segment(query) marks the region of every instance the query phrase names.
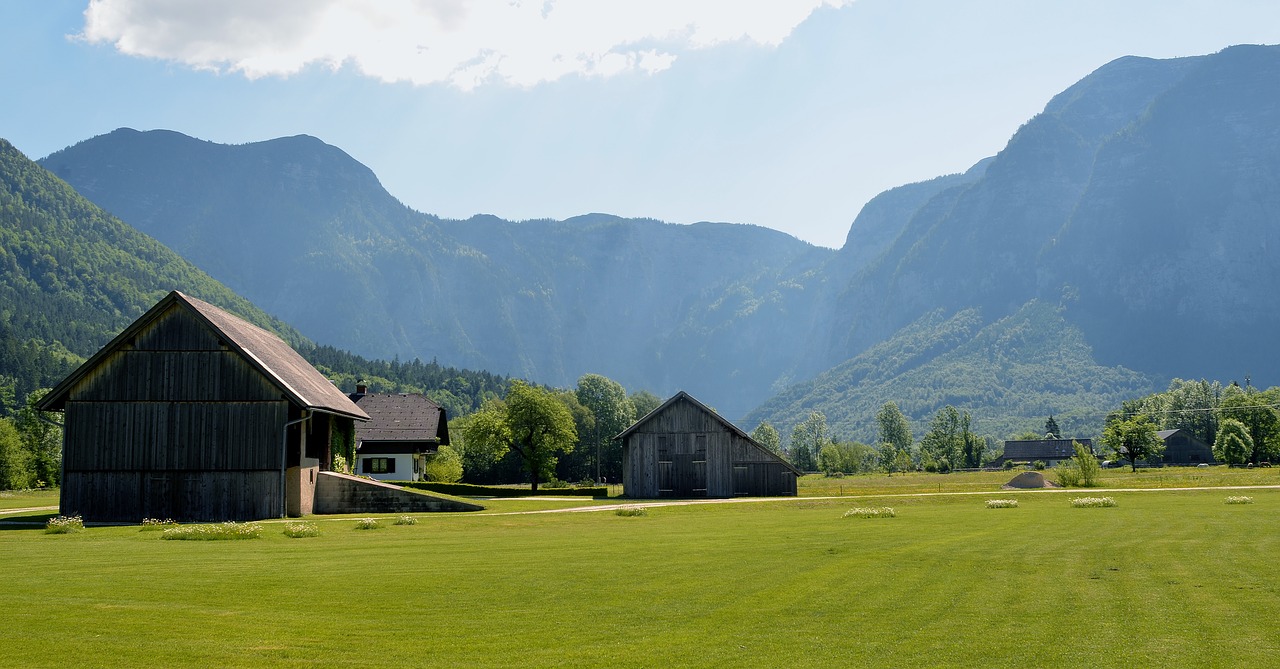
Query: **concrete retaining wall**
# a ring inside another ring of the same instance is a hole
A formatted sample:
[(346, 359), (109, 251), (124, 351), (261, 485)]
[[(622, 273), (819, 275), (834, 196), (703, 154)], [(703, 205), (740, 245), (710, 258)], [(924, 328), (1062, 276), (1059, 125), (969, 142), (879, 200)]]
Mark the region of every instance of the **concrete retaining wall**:
[(472, 511), (483, 510), (483, 506), (409, 490), (376, 481), (323, 470), (317, 477), (313, 511), (318, 514), (407, 513), (449, 511)]

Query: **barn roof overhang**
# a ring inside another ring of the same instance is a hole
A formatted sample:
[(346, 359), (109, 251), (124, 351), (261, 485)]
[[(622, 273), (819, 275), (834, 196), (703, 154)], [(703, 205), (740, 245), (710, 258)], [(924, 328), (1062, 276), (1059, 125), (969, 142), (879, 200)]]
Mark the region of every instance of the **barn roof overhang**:
[(223, 341), (283, 392), (286, 398), (301, 409), (364, 421), (369, 419), (368, 415), (278, 336), (204, 301), (193, 298), (175, 290), (169, 293), (58, 384), (36, 406), (41, 411), (62, 411), (74, 386), (112, 354), (128, 345), (140, 331), (175, 306), (186, 309), (220, 336)]

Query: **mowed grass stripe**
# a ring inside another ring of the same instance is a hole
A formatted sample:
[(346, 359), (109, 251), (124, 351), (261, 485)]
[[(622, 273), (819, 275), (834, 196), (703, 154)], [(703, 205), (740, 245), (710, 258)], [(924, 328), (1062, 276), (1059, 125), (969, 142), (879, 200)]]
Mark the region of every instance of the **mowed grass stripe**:
[(263, 539), (231, 542), (168, 542), (132, 527), (93, 528), (72, 536), (0, 529), (0, 554), (12, 585), (0, 593), (8, 640), (0, 649), (0, 666), (673, 666), (1145, 666), (1212, 667), (1269, 666), (1278, 651), (1274, 634), (1276, 518), (1280, 492), (1254, 491), (1255, 505), (1226, 506), (1221, 492), (1116, 493), (1118, 508), (1071, 509), (1068, 494), (1020, 495), (1017, 509), (986, 509), (983, 497), (886, 498), (899, 517), (886, 519), (841, 518), (851, 501), (818, 500), (655, 508), (645, 517), (623, 518), (608, 512), (525, 516), (422, 515), (418, 524), (357, 532), (353, 521), (322, 522), (320, 537), (288, 540), (277, 525), (268, 525)]

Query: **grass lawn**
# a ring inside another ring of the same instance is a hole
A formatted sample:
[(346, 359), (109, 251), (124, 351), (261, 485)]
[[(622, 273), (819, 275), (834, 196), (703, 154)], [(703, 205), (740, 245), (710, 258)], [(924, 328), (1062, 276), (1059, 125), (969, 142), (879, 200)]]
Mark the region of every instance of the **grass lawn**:
[(320, 537), (289, 540), (279, 522), (266, 523), (263, 539), (180, 543), (131, 527), (96, 527), (71, 535), (46, 535), (39, 529), (0, 529), (0, 558), (7, 571), (0, 599), (5, 621), (0, 666), (479, 667), (541, 666), (696, 667), (726, 666), (1221, 667), (1273, 666), (1280, 649), (1275, 620), (1280, 581), (1272, 562), (1280, 546), (1280, 490), (1255, 490), (1251, 505), (1225, 505), (1223, 491), (1114, 493), (1118, 508), (1075, 509), (1066, 494), (1018, 493), (1019, 509), (986, 509), (984, 496), (858, 499), (856, 505), (891, 504), (898, 516), (890, 519), (841, 518), (854, 501), (801, 499), (778, 502), (654, 508), (643, 517), (620, 517), (610, 512), (529, 515), (423, 514), (416, 525), (357, 531), (354, 519), (315, 519)]
[(0, 491), (0, 511), (11, 509), (50, 506), (57, 506), (59, 502), (59, 489), (51, 489), (20, 491)]
[[(972, 492), (997, 490), (1023, 469), (1009, 471), (962, 472), (947, 474), (934, 474), (919, 472), (892, 475), (878, 474), (856, 475), (834, 478), (813, 474), (798, 479), (799, 496), (872, 495), (953, 492)], [(1280, 485), (1280, 467), (1252, 469), (1233, 469), (1223, 466), (1205, 467), (1171, 467), (1144, 469), (1132, 473), (1128, 468), (1102, 469), (1099, 486), (1105, 488), (1140, 488), (1211, 487), (1249, 485)], [(1053, 468), (1041, 471), (1049, 481), (1054, 479)]]

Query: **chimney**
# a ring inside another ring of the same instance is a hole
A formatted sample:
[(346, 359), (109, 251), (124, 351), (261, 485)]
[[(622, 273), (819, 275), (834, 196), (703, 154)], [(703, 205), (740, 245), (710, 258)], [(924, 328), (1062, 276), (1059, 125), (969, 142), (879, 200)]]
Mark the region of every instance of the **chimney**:
[(367, 385), (362, 382), (358, 382), (356, 388), (356, 394), (363, 395), (367, 393)]

